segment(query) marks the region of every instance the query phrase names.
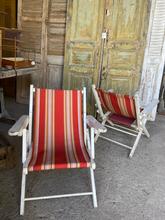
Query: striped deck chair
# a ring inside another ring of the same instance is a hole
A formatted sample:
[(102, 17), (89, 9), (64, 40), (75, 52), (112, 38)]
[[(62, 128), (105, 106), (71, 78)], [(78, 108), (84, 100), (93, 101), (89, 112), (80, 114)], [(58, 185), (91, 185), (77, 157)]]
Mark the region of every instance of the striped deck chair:
[[(20, 214), (24, 215), (24, 205), (25, 201), (66, 197), (87, 195), (91, 195), (93, 199), (93, 203), (94, 207), (97, 207), (97, 202), (94, 175), (95, 164), (94, 143), (94, 129), (98, 129), (100, 132), (106, 129), (99, 123), (95, 120), (96, 127), (93, 129), (91, 122), (91, 116), (86, 117), (86, 89), (80, 90), (54, 90), (34, 88), (31, 84), (30, 91), (30, 95), (29, 116), (23, 115), (9, 131), (9, 135), (14, 136), (23, 136), (22, 161), (23, 165), (22, 180)], [(28, 172), (55, 169), (69, 169), (71, 168), (87, 168), (90, 170), (92, 191), (88, 192), (70, 194), (47, 196), (39, 197), (25, 198), (25, 188), (26, 176)]]
[(106, 137), (101, 135), (98, 131), (95, 137), (95, 142), (97, 141), (98, 137), (100, 137), (106, 140), (110, 141), (126, 148), (130, 149), (129, 157), (131, 158), (133, 155), (139, 142), (141, 135), (144, 134), (149, 138), (151, 136), (146, 128), (146, 124), (147, 120), (151, 120), (152, 116), (153, 109), (157, 106), (159, 100), (154, 100), (146, 107), (141, 108), (140, 105), (138, 92), (133, 96), (124, 95), (120, 94), (113, 93), (112, 91), (105, 91), (101, 89), (97, 89), (93, 84), (92, 89), (93, 93), (96, 103), (97, 111), (101, 119), (103, 125), (107, 126), (106, 127), (135, 137), (135, 140), (133, 146), (130, 146), (112, 139)]

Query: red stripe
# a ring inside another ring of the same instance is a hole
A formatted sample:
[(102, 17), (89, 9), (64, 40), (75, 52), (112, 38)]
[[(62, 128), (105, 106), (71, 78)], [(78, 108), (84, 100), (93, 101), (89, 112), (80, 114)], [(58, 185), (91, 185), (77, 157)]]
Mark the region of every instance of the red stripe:
[(55, 162), (56, 168), (67, 168), (67, 159), (65, 153), (65, 138), (64, 134), (65, 130), (64, 125), (64, 113), (65, 115), (64, 108), (64, 92), (62, 91), (55, 91), (55, 122), (54, 120), (55, 126)]
[(117, 95), (113, 93), (108, 93), (109, 98), (113, 107), (115, 112), (113, 112), (121, 115), (121, 111), (119, 106), (118, 103)]
[(38, 149), (38, 153), (36, 163), (34, 167), (34, 170), (41, 170), (41, 167), (43, 160), (44, 153), (43, 155), (44, 149), (45, 133), (45, 119), (44, 121), (45, 117), (45, 89), (41, 89), (40, 92), (40, 108), (39, 125), (39, 138)]

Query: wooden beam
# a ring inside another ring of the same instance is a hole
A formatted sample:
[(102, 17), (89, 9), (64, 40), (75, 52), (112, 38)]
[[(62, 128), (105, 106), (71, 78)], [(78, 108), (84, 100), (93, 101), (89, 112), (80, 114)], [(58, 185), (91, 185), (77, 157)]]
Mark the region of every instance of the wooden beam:
[(48, 14), (48, 10), (49, 0), (45, 0), (43, 1), (42, 18), (42, 25), (41, 42), (41, 73), (40, 84), (43, 86), (47, 86), (48, 79), (47, 66), (47, 47), (48, 43), (47, 36), (47, 26)]
[(2, 65), (2, 31), (0, 29), (0, 68)]
[(18, 4), (17, 11), (18, 9), (17, 20), (17, 25), (18, 29), (22, 29), (22, 18), (21, 20), (22, 16), (22, 10), (23, 0), (18, 0)]

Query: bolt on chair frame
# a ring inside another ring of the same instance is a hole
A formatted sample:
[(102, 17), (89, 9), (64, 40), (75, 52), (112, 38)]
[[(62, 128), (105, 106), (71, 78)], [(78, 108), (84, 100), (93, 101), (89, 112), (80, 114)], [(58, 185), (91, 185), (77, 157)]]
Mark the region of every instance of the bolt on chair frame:
[(28, 165), (30, 161), (32, 153), (32, 137), (33, 115), (33, 95), (35, 91), (35, 89), (32, 84), (30, 87), (30, 96), (29, 115), (23, 115), (8, 132), (10, 136), (22, 136), (22, 165), (23, 163), (22, 177), (21, 194), (20, 215), (24, 215), (24, 210), (25, 202), (28, 201), (47, 199), (60, 198), (66, 197), (81, 196), (91, 195), (93, 199), (93, 203), (94, 207), (97, 207), (97, 203), (96, 188), (95, 184), (94, 171), (96, 166), (94, 161), (95, 157), (94, 142), (94, 130), (97, 129), (101, 132), (105, 132), (107, 130), (102, 125), (93, 118), (93, 120), (95, 124), (92, 124), (90, 120), (92, 116), (87, 116), (86, 113), (86, 88), (83, 88), (82, 92), (83, 94), (83, 120), (84, 138), (84, 142), (87, 147), (87, 151), (89, 155), (90, 159), (90, 168), (89, 166), (90, 174), (92, 191), (88, 192), (79, 193), (67, 194), (59, 195), (47, 196), (37, 197), (27, 198), (25, 197), (25, 193), (26, 177), (28, 173)]
[(152, 119), (152, 115), (151, 115), (153, 110), (157, 105), (158, 104), (158, 100), (153, 100), (149, 105), (145, 107), (141, 110), (140, 103), (139, 95), (137, 91), (135, 94), (134, 99), (135, 105), (136, 119), (135, 123), (132, 124), (131, 127), (124, 126), (117, 123), (112, 122), (109, 117), (110, 116), (112, 112), (110, 110), (104, 113), (100, 99), (96, 88), (95, 85), (92, 85), (92, 89), (93, 93), (96, 103), (97, 112), (100, 116), (102, 125), (108, 127), (106, 128), (112, 129), (116, 131), (121, 132), (127, 135), (129, 135), (135, 137), (135, 140), (133, 146), (130, 146), (113, 139), (100, 135), (99, 130), (96, 134), (95, 138), (95, 142), (97, 141), (98, 137), (102, 137), (101, 138), (117, 144), (130, 150), (129, 157), (130, 159), (133, 156), (140, 139), (142, 134), (143, 134), (149, 138), (151, 136), (150, 135), (146, 127), (146, 123), (147, 121)]

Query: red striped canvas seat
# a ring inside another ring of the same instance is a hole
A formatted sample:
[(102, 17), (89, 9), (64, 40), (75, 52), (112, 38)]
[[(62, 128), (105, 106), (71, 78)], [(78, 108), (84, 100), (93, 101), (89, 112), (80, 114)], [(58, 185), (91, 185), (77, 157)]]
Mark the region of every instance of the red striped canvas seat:
[(35, 171), (51, 169), (70, 168), (86, 168), (90, 166), (90, 159), (88, 154), (86, 148), (84, 141), (83, 129), (82, 116), (82, 92), (75, 90), (70, 91), (64, 90), (58, 90), (36, 89), (35, 93), (34, 104), (34, 114), (33, 131), (33, 135), (32, 156), (29, 165), (29, 171)]
[(109, 121), (110, 119), (113, 123), (120, 124), (126, 126), (131, 127), (132, 123), (133, 124), (135, 120), (134, 118), (131, 118), (115, 114), (111, 114), (110, 116), (109, 114)]
[(107, 111), (111, 112), (111, 115), (109, 117), (112, 122), (117, 123), (127, 126), (131, 126), (134, 122), (136, 119), (136, 115), (135, 102), (133, 97), (131, 96), (113, 93), (111, 92), (107, 92), (101, 89), (97, 89), (98, 95), (100, 99), (101, 104), (105, 111)]

